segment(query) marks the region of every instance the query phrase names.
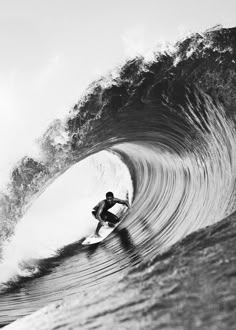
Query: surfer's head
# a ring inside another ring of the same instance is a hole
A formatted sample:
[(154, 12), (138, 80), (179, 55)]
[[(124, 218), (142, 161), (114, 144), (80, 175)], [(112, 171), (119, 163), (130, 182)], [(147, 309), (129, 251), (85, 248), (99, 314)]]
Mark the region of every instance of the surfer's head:
[(114, 198), (114, 194), (111, 192), (107, 192), (106, 194), (106, 198), (107, 202), (112, 203)]

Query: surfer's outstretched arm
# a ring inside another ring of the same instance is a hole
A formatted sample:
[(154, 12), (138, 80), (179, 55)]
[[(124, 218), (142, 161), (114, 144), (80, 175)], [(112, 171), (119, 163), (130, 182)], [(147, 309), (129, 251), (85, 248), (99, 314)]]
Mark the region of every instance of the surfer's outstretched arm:
[(122, 204), (127, 206), (127, 208), (130, 208), (130, 205), (128, 200), (122, 200), (118, 198), (114, 198), (114, 201), (117, 203)]

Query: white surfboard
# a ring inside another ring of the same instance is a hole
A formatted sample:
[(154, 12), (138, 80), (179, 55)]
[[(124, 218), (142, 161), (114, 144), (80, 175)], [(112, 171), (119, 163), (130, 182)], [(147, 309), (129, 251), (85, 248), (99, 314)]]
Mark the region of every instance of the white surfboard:
[(96, 237), (95, 234), (93, 234), (86, 238), (85, 239), (82, 243), (82, 245), (89, 245), (98, 243), (102, 241), (118, 226), (121, 221), (120, 221), (112, 227), (108, 227), (102, 226), (99, 231), (99, 233), (100, 237)]

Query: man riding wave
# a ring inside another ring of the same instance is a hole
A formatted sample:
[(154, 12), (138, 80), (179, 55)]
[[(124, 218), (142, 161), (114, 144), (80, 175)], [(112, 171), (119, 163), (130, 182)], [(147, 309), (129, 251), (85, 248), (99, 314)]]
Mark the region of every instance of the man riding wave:
[(92, 213), (94, 216), (99, 222), (96, 229), (95, 234), (95, 236), (100, 237), (99, 232), (100, 228), (103, 226), (114, 225), (119, 222), (119, 218), (115, 215), (107, 210), (111, 208), (117, 203), (125, 205), (129, 208), (130, 208), (130, 206), (128, 200), (122, 200), (113, 196), (115, 195), (111, 192), (107, 192), (106, 195), (106, 199), (105, 199), (101, 201), (93, 208)]

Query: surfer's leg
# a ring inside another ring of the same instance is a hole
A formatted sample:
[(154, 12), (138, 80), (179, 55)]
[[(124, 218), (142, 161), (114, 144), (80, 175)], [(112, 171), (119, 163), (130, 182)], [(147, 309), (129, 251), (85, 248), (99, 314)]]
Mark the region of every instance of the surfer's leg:
[[(95, 232), (95, 234), (94, 235), (98, 237), (100, 237), (99, 232), (99, 231), (102, 226), (102, 225), (99, 221), (96, 229)], [(94, 216), (97, 221), (98, 221), (97, 217), (96, 216), (97, 212), (96, 211), (92, 211), (92, 215)]]
[(96, 236), (100, 236), (99, 233), (99, 231), (102, 226), (103, 225), (99, 222), (96, 229), (95, 234)]
[(92, 212), (91, 212), (94, 217), (96, 218), (96, 214), (97, 212), (93, 210)]
[(106, 221), (109, 223), (114, 225), (119, 222), (119, 218), (117, 216), (112, 213), (108, 211), (106, 213), (106, 218), (105, 222)]

